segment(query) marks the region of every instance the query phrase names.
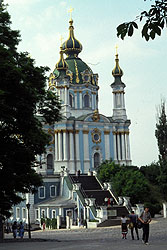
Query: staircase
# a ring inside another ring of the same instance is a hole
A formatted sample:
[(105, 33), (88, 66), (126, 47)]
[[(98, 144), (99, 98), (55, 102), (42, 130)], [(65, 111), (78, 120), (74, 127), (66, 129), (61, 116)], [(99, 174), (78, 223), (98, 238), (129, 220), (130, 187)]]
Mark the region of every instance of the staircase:
[[(97, 176), (90, 175), (92, 176), (86, 175), (75, 175), (69, 174), (66, 178), (67, 183), (71, 190), (74, 185), (78, 186), (78, 188), (76, 191), (83, 205), (85, 203), (85, 199), (91, 199), (95, 202), (90, 207), (91, 210), (94, 215), (95, 219), (99, 220), (103, 220), (103, 218), (109, 218), (96, 225), (99, 227), (105, 227), (117, 225), (120, 225), (120, 219), (122, 215), (126, 215), (125, 216), (129, 214), (128, 209), (124, 206), (118, 205), (118, 203), (116, 199), (111, 190), (105, 190), (99, 181), (96, 177)], [(97, 215), (97, 211), (101, 211), (102, 207), (106, 212), (107, 213), (106, 217), (98, 217)], [(108, 205), (105, 198), (112, 198), (113, 200), (113, 204), (112, 206), (108, 206)]]

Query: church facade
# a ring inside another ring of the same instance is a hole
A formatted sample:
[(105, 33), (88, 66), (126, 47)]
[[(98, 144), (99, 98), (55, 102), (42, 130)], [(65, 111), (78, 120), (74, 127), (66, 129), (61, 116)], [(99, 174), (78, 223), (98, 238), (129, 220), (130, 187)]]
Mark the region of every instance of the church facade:
[[(94, 74), (88, 65), (79, 58), (79, 54), (82, 50), (82, 44), (75, 38), (74, 33), (73, 21), (69, 20), (69, 36), (68, 40), (64, 42), (60, 48), (60, 59), (50, 76), (49, 89), (56, 92), (59, 96), (62, 103), (62, 114), (64, 118), (61, 122), (55, 123), (53, 127), (46, 128), (52, 137), (50, 145), (47, 149), (49, 157), (54, 173), (60, 173), (63, 167), (69, 170), (70, 173), (76, 173), (79, 169), (81, 173), (88, 173), (89, 170), (96, 170), (102, 161), (111, 159), (120, 164), (131, 165), (129, 137), (129, 128), (130, 122), (127, 118), (125, 104), (124, 93), (125, 85), (121, 80), (123, 73), (119, 65), (118, 53), (116, 56), (116, 65), (112, 72), (114, 77), (114, 81), (111, 85), (113, 96), (113, 116), (107, 117), (99, 113), (98, 106), (98, 94), (99, 90), (98, 81), (98, 74)], [(39, 171), (47, 172), (47, 164)], [(64, 59), (64, 54), (66, 55), (66, 59)]]
[[(98, 74), (93, 73), (92, 69), (78, 56), (82, 49), (82, 44), (74, 37), (73, 19), (69, 20), (69, 38), (60, 46), (60, 58), (54, 70), (50, 75), (49, 82), (49, 89), (59, 95), (62, 105), (62, 113), (63, 119), (59, 122), (57, 122), (51, 126), (45, 125), (44, 128), (50, 135), (50, 142), (46, 149), (46, 154), (37, 157), (41, 163), (37, 170), (43, 177), (43, 184), (34, 195), (28, 195), (27, 200), (31, 205), (30, 212), (32, 222), (40, 221), (41, 218), (59, 218), (65, 219), (69, 212), (75, 220), (82, 217), (82, 212), (86, 216), (94, 219), (101, 218), (101, 222), (103, 216), (98, 217), (99, 211), (95, 205), (97, 196), (84, 196), (82, 192), (81, 184), (74, 181), (73, 175), (78, 174), (82, 176), (95, 172), (100, 164), (106, 160), (113, 160), (117, 163), (123, 165), (131, 165), (129, 133), (130, 120), (127, 119), (125, 103), (125, 85), (121, 79), (123, 72), (119, 65), (118, 55), (116, 52), (115, 66), (112, 72), (114, 80), (111, 85), (113, 100), (113, 112), (112, 116), (106, 116), (100, 113), (98, 107), (98, 94), (99, 96)], [(99, 186), (97, 192), (104, 191), (102, 186)], [(108, 197), (112, 196), (111, 189), (109, 191)], [(81, 180), (84, 186), (84, 180)], [(89, 178), (89, 180), (96, 180)]]

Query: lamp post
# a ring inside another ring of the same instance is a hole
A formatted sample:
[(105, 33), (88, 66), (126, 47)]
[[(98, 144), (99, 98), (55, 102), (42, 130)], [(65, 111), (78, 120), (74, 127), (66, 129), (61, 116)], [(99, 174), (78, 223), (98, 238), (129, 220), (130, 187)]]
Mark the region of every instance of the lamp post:
[(29, 240), (31, 238), (30, 225), (30, 211), (29, 213), (30, 208), (30, 204), (28, 202), (26, 205), (28, 212), (28, 230)]

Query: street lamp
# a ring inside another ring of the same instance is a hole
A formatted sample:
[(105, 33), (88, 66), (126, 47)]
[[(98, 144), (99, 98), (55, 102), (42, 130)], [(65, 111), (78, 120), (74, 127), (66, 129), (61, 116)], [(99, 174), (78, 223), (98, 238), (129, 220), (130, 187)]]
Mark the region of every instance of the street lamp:
[(30, 225), (30, 211), (29, 213), (30, 208), (30, 204), (28, 202), (26, 205), (28, 212), (28, 230), (29, 240), (31, 238)]

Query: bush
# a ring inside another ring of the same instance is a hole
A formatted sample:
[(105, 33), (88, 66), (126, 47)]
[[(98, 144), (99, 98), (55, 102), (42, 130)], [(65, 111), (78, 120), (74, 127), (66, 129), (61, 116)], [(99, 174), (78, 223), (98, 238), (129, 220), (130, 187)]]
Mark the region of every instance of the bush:
[(149, 208), (150, 213), (152, 218), (154, 218), (155, 214), (159, 214), (162, 208), (162, 205), (159, 203), (152, 204), (148, 202), (149, 203), (145, 203), (144, 206)]

